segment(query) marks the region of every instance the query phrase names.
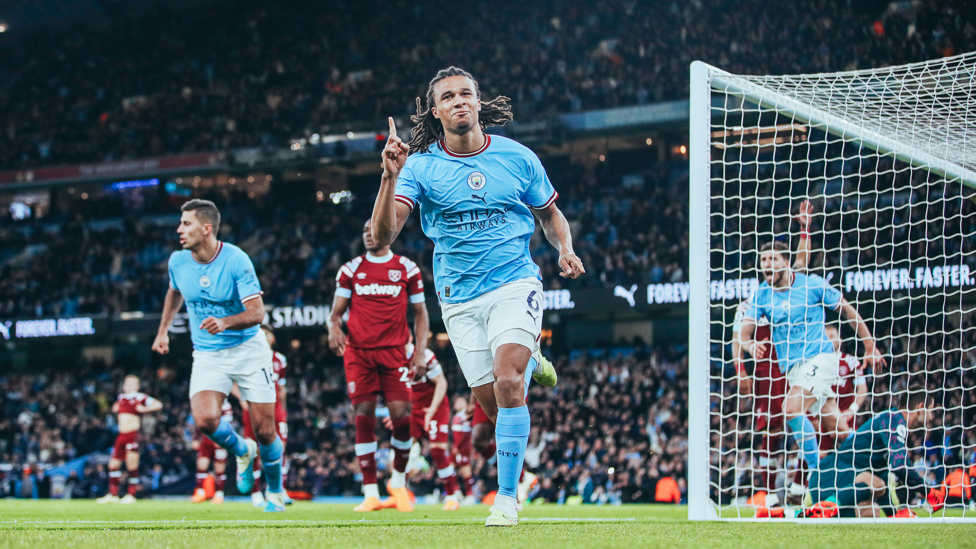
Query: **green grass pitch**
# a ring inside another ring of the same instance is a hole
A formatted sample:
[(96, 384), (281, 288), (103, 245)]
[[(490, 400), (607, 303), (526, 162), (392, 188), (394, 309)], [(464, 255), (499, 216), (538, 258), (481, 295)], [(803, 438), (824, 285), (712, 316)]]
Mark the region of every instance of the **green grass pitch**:
[(519, 527), (487, 529), (482, 524), (489, 510), (484, 506), (465, 507), (455, 512), (442, 512), (438, 506), (419, 506), (415, 512), (406, 515), (390, 510), (363, 515), (352, 511), (352, 506), (297, 503), (281, 514), (265, 514), (244, 503), (229, 503), (219, 506), (166, 501), (142, 501), (135, 505), (98, 505), (91, 501), (28, 501), (4, 500), (0, 502), (0, 548), (27, 547), (102, 549), (226, 548), (231, 547), (309, 549), (315, 547), (343, 548), (352, 547), (456, 549), (463, 547), (536, 549), (576, 547), (746, 548), (783, 547), (804, 548), (830, 548), (973, 547), (976, 539), (976, 524), (858, 524), (854, 525), (688, 522), (685, 507), (663, 506), (531, 506), (522, 513)]

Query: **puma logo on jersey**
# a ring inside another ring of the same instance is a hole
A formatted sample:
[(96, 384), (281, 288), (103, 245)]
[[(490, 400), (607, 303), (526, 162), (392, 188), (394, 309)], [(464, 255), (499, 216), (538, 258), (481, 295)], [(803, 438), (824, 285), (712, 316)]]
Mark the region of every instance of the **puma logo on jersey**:
[(357, 295), (386, 295), (396, 297), (402, 292), (402, 286), (398, 285), (384, 285), (374, 283), (366, 285), (355, 284), (354, 287)]
[(478, 200), (482, 202), (487, 206), (487, 202), (486, 200), (487, 194), (486, 192), (483, 196), (479, 196), (476, 194), (471, 194), (472, 199)]

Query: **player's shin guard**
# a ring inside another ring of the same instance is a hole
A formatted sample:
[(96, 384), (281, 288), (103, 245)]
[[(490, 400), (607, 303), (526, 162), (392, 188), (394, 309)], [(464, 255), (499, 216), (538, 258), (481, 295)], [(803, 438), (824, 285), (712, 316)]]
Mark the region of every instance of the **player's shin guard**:
[(810, 419), (805, 415), (802, 415), (789, 419), (786, 423), (797, 444), (806, 463), (810, 471), (817, 469), (819, 462), (819, 446), (817, 440), (816, 431)]
[(118, 496), (119, 491), (119, 487), (121, 480), (122, 471), (109, 471), (108, 475), (109, 479), (109, 493), (114, 496)]
[(279, 493), (283, 490), (281, 472), (283, 456), (283, 446), (277, 434), (275, 440), (270, 444), (260, 446), (260, 453), (262, 460), (265, 479), (267, 486), (267, 490), (272, 493)]
[(497, 494), (515, 499), (517, 492), (517, 486), (524, 462), (524, 456), (530, 432), (531, 422), (527, 405), (516, 408), (499, 408), (496, 424), (497, 465), (499, 489)]
[(248, 449), (243, 437), (238, 434), (228, 422), (224, 421), (220, 421), (216, 430), (209, 438), (215, 443), (225, 449), (233, 455), (237, 457), (247, 455)]
[(455, 470), (448, 457), (445, 449), (441, 448), (431, 448), (431, 455), (437, 470), (438, 477), (443, 481), (445, 494), (450, 496), (456, 493), (458, 489), (457, 480)]
[(138, 471), (130, 471), (128, 481), (128, 494), (135, 497), (141, 484), (141, 480), (139, 476)]
[(409, 454), (414, 441), (410, 436), (410, 417), (393, 420), (393, 429), (391, 443), (394, 452), (393, 469), (390, 482), (391, 488), (400, 488), (406, 486), (405, 475), (406, 467), (409, 460)]

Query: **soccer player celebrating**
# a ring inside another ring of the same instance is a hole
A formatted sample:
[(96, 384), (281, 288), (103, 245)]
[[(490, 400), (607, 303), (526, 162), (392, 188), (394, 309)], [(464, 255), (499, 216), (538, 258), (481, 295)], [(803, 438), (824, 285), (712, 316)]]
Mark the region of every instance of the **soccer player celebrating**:
[[(893, 473), (910, 492), (921, 492), (924, 496), (925, 482), (907, 460), (906, 444), (909, 431), (924, 426), (931, 413), (927, 408), (927, 395), (923, 389), (903, 392), (898, 407), (879, 413), (844, 441), (839, 450), (827, 454), (818, 470), (813, 471), (810, 478), (810, 489), (815, 511), (821, 511), (816, 516), (830, 516), (828, 502), (837, 505), (840, 517), (878, 517), (880, 509), (873, 502), (884, 497), (882, 507), (890, 507), (887, 489), (889, 473)], [(930, 501), (939, 507), (942, 503), (936, 494), (930, 494)], [(904, 516), (905, 512), (895, 515), (889, 509), (888, 516)]]
[(513, 120), (507, 97), (482, 102), (477, 82), (468, 72), (452, 67), (439, 71), (429, 85), (424, 109), (419, 98), (410, 145), (398, 138), (392, 117), (388, 142), (382, 154), (384, 171), (372, 216), (372, 236), (378, 246), (391, 245), (415, 207), (420, 207), (422, 228), (435, 244), (433, 263), (436, 290), (444, 321), (467, 382), (487, 415), (495, 423), (499, 492), (485, 526), (513, 526), (518, 524), (516, 490), (530, 430), (530, 416), (525, 401), (527, 372), (548, 387), (555, 383), (555, 371), (544, 367), (532, 356), (538, 348), (541, 330), (543, 295), (540, 270), (531, 257), (529, 247), (537, 216), (549, 242), (559, 250), (560, 276), (576, 279), (585, 272), (581, 260), (574, 253), (569, 224), (555, 203), (558, 196), (537, 156), (525, 147), (507, 138), (487, 135), (483, 128)]
[[(140, 485), (139, 468), (139, 443), (142, 414), (158, 411), (163, 407), (161, 402), (140, 392), (140, 381), (137, 376), (129, 375), (124, 379), (121, 393), (112, 407), (112, 412), (117, 414), (118, 434), (112, 450), (108, 467), (109, 471), (109, 493), (95, 501), (99, 503), (116, 503), (131, 504), (136, 502), (136, 494)], [(120, 499), (118, 495), (121, 478), (121, 466), (124, 460), (128, 474), (128, 494)]]
[(161, 354), (169, 353), (168, 330), (176, 314), (186, 301), (194, 350), (190, 389), (191, 409), (196, 425), (209, 437), (237, 459), (237, 487), (241, 493), (249, 493), (254, 482), (253, 462), (258, 452), (258, 445), (238, 435), (228, 422), (220, 421), (222, 404), (236, 382), (244, 400), (249, 403), (268, 485), (266, 512), (279, 512), (285, 510), (281, 476), (282, 444), (275, 430), (275, 411), (276, 391), (271, 369), (272, 352), (265, 337), (258, 327), (265, 315), (261, 288), (250, 259), (239, 247), (216, 240), (221, 218), (217, 207), (210, 201), (195, 199), (184, 203), (178, 232), (183, 250), (172, 253), (169, 262), (170, 285), (165, 298), (161, 321), (152, 349)]
[[(442, 368), (433, 352), (425, 347), (422, 353), (425, 357), (426, 372), (412, 383), (412, 400), (411, 435), (415, 441), (426, 436), (430, 442), (430, 452), (439, 477), (444, 484), (445, 500), (443, 510), (457, 510), (460, 506), (456, 473), (448, 455), (448, 442), (451, 418), (450, 408), (446, 399), (448, 384)], [(417, 351), (412, 343), (407, 345), (406, 354), (409, 359)]]
[[(222, 504), (224, 500), (224, 492), (226, 477), (226, 465), (227, 451), (217, 445), (198, 428), (192, 444), (196, 447), (198, 454), (196, 463), (197, 469), (195, 490), (190, 502), (201, 503), (208, 499), (204, 485), (211, 463), (213, 464), (214, 484), (214, 492), (211, 504)], [(221, 408), (222, 414), (220, 419), (229, 423), (233, 420), (233, 409), (229, 401), (225, 400)]]
[[(406, 321), (408, 304), (413, 307), (415, 335), (418, 347), (426, 349), (429, 333), (429, 322), (420, 270), (411, 259), (391, 253), (390, 246), (377, 244), (371, 234), (371, 224), (368, 220), (363, 229), (363, 239), (367, 252), (342, 266), (337, 275), (337, 284), (332, 311), (328, 324), (330, 348), (339, 356), (343, 356), (348, 390), (355, 414), (356, 454), (363, 477), (364, 501), (354, 509), (363, 512), (381, 509), (377, 481), (375, 453), (377, 449), (375, 434), (377, 394), (382, 394), (389, 410), (392, 423), (393, 470), (388, 487), (399, 511), (408, 512), (413, 510), (413, 503), (406, 488), (406, 469), (412, 444), (411, 431), (411, 375), (423, 376), (427, 371), (423, 352), (407, 359), (406, 348), (410, 336)], [(348, 311), (348, 338), (342, 330), (342, 317)]]
[(781, 367), (784, 367), (789, 388), (784, 406), (787, 426), (799, 446), (809, 471), (815, 470), (820, 462), (816, 430), (806, 414), (821, 415), (822, 429), (836, 431), (836, 404), (832, 387), (839, 376), (839, 358), (825, 331), (825, 309), (839, 311), (841, 317), (856, 324), (856, 333), (865, 346), (865, 362), (879, 369), (886, 365), (866, 324), (857, 311), (844, 299), (839, 290), (828, 285), (821, 277), (793, 272), (789, 265), (789, 247), (783, 242), (770, 242), (761, 248), (760, 266), (765, 279), (751, 298), (751, 304), (743, 319), (741, 339), (744, 350), (757, 359), (763, 359), (769, 350), (769, 343), (755, 340), (758, 320), (767, 319), (771, 325), (772, 339)]
[[(747, 369), (740, 337), (743, 318), (750, 307), (750, 299), (746, 298), (737, 308), (733, 324), (732, 352), (738, 377), (739, 391), (742, 396), (754, 396), (753, 409), (754, 422), (752, 431), (762, 433), (762, 440), (758, 457), (761, 487), (766, 491), (764, 506), (774, 507), (779, 503), (779, 496), (774, 492), (775, 482), (770, 476), (771, 469), (776, 463), (775, 455), (780, 451), (784, 424), (783, 407), (787, 391), (786, 379), (778, 363), (775, 349), (771, 349), (767, 356), (754, 360), (752, 375)], [(801, 203), (798, 213), (794, 217), (800, 228), (800, 237), (793, 264), (793, 272), (805, 273), (808, 266), (811, 247), (810, 229), (814, 206), (806, 200)], [(754, 337), (756, 341), (769, 342), (771, 338), (769, 319), (758, 319)], [(799, 497), (803, 497), (804, 485), (794, 483), (790, 488), (791, 492)]]

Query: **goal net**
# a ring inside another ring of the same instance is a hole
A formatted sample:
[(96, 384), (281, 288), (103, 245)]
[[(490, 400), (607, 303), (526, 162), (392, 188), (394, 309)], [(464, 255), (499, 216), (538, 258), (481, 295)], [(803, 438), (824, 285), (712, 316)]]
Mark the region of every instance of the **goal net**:
[[(758, 510), (799, 520), (837, 504), (837, 520), (873, 520), (898, 512), (925, 520), (976, 520), (969, 477), (976, 474), (976, 191), (976, 61), (975, 53), (910, 65), (839, 73), (785, 76), (737, 76), (696, 61), (691, 68), (690, 318), (689, 513), (690, 519), (755, 519)], [(783, 402), (812, 381), (794, 373), (795, 388), (785, 377), (817, 352), (836, 357), (837, 371), (829, 391), (803, 414)], [(759, 287), (766, 280), (760, 249), (772, 241), (789, 248), (782, 256), (803, 288), (786, 283), (770, 293), (766, 307), (744, 301), (767, 301)], [(865, 366), (866, 342), (834, 307), (836, 291), (862, 316), (887, 366)], [(753, 342), (771, 329), (775, 351), (791, 360), (757, 361), (742, 337), (751, 316), (758, 316)], [(839, 352), (811, 351), (823, 342), (804, 308), (821, 307), (828, 336), (836, 326)], [(922, 393), (928, 414), (903, 415), (910, 394)], [(864, 453), (872, 445), (862, 431), (875, 435), (874, 447), (890, 443), (889, 463)], [(890, 434), (872, 420), (887, 414)], [(806, 442), (811, 436), (820, 449), (815, 460)], [(819, 277), (828, 287), (822, 292), (809, 291)], [(897, 466), (898, 441), (904, 445), (903, 467)], [(910, 422), (907, 430), (894, 424), (896, 414)], [(841, 455), (850, 436), (854, 454)], [(775, 307), (794, 308), (780, 315)], [(919, 477), (926, 485), (911, 486)]]

